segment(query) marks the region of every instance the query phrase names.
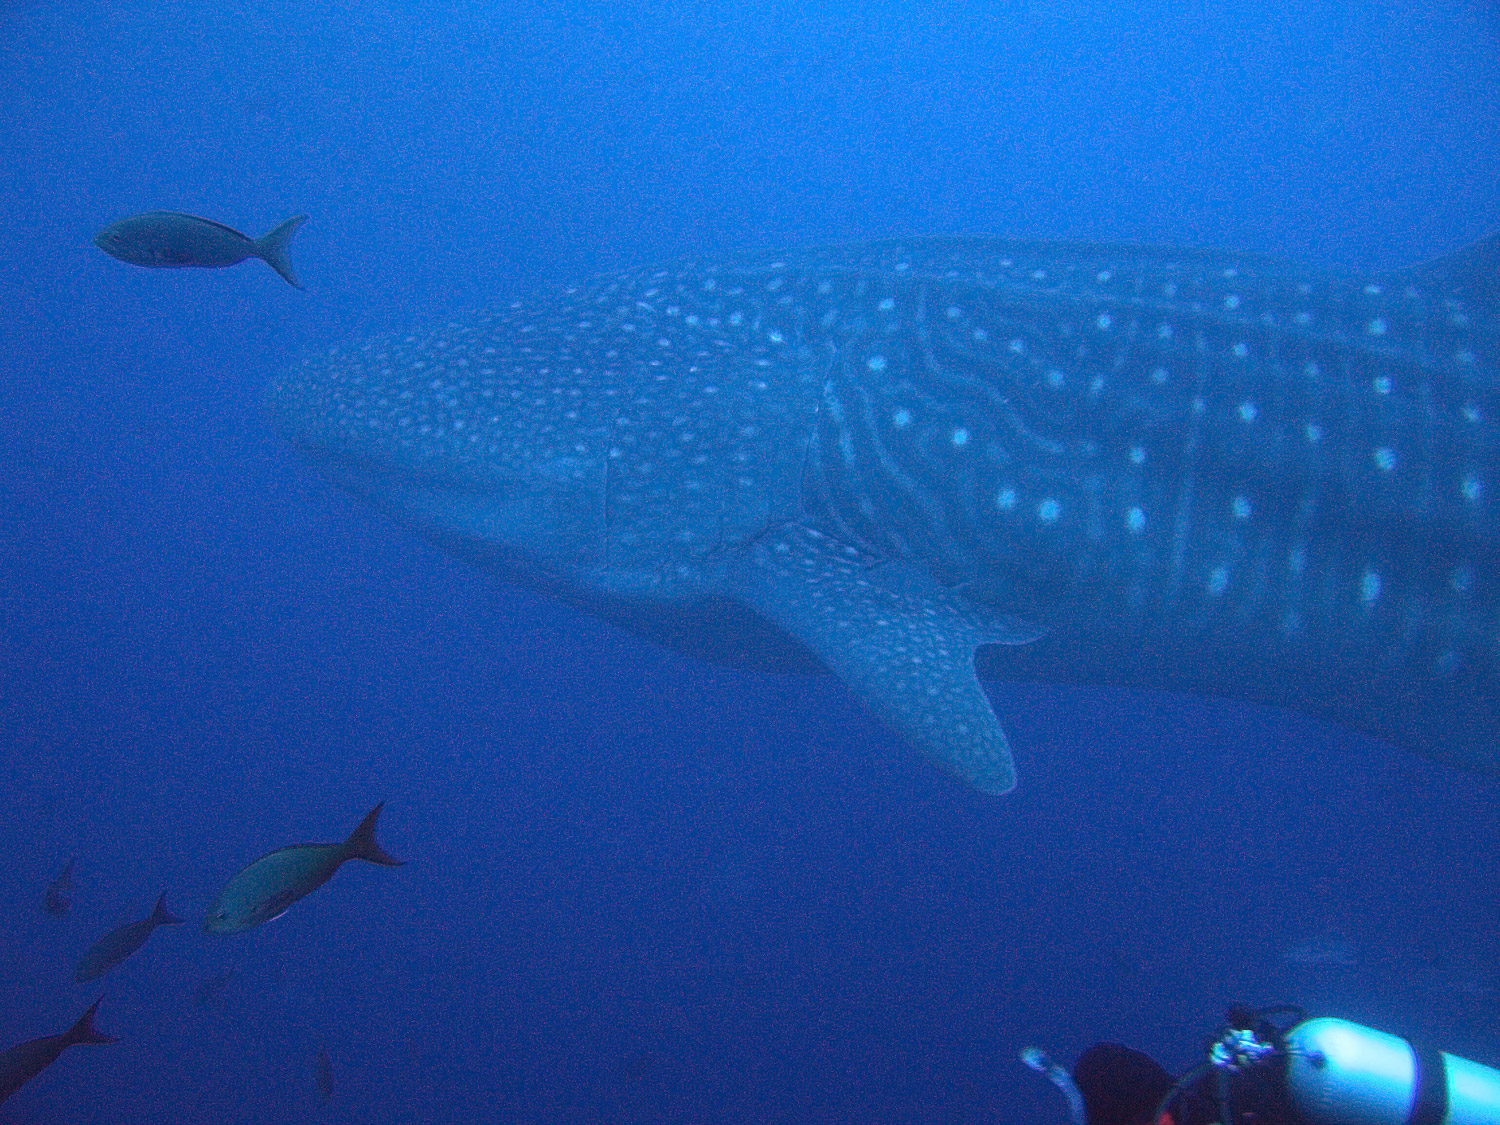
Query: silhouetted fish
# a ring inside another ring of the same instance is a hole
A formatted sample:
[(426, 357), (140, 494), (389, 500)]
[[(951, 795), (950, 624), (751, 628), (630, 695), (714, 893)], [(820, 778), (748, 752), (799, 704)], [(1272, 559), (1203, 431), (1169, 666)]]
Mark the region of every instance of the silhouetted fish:
[(290, 905), (325, 884), (343, 863), (354, 858), (385, 866), (403, 865), (385, 853), (375, 839), (374, 832), (384, 801), (373, 808), (345, 841), (337, 844), (298, 845), (279, 849), (256, 860), (233, 877), (209, 909), (203, 927), (206, 933), (227, 934), (248, 930), (278, 918)]
[(157, 926), (182, 924), (183, 920), (171, 914), (166, 908), (164, 893), (158, 900), (151, 915), (146, 919), (119, 927), (97, 940), (84, 955), (75, 971), (74, 981), (83, 982), (98, 978), (137, 951)]
[(238, 974), (234, 969), (230, 969), (218, 975), (201, 981), (194, 990), (194, 1002), (201, 1007), (209, 1007), (219, 1000), (227, 986), (237, 978)]
[(91, 1021), (102, 1000), (96, 1000), (69, 1030), (61, 1034), (27, 1041), (0, 1053), (0, 1103), (47, 1067), (68, 1047), (81, 1044), (110, 1044), (117, 1040), (97, 1031)]
[(1348, 940), (1334, 935), (1321, 935), (1303, 940), (1288, 947), (1282, 952), (1282, 959), (1290, 963), (1309, 966), (1353, 967), (1359, 965), (1359, 954), (1354, 944)]
[(634, 1052), (623, 1064), (620, 1071), (620, 1078), (623, 1083), (630, 1084), (638, 1082), (656, 1065), (657, 1059), (656, 1053), (648, 1048), (643, 1048)]
[(319, 1101), (325, 1104), (330, 1101), (333, 1094), (334, 1086), (330, 1058), (326, 1048), (320, 1048), (317, 1054), (315, 1065), (314, 1081)]
[(832, 670), (871, 710), (951, 773), (986, 793), (1006, 793), (1016, 782), (1009, 744), (974, 673), (975, 650), (988, 645), (985, 672), (1003, 677), (1194, 692), (1304, 709), (1448, 763), (1500, 774), (1500, 238), (1418, 269), (1365, 275), (1194, 249), (932, 238), (831, 247), (637, 270), (321, 355), (274, 383), (270, 404), (278, 427), (333, 480), (460, 557), (682, 651), (747, 666)]
[(151, 268), (228, 267), (253, 257), (264, 260), (295, 288), (303, 288), (293, 271), (288, 254), (289, 240), (307, 216), (297, 214), (258, 240), (249, 238), (229, 227), (210, 220), (175, 212), (150, 212), (115, 222), (97, 235), (94, 244), (113, 257), (132, 264)]
[(48, 915), (62, 916), (68, 913), (71, 905), (71, 899), (68, 892), (76, 889), (72, 876), (75, 860), (71, 858), (47, 888), (41, 905)]

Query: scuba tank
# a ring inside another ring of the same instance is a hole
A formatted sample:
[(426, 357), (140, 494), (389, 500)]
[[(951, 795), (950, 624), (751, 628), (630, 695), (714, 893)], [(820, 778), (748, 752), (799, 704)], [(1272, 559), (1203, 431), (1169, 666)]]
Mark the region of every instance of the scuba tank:
[[(1235, 1125), (1245, 1113), (1258, 1122), (1294, 1122), (1298, 1125), (1500, 1125), (1500, 1071), (1444, 1053), (1414, 1045), (1404, 1039), (1341, 1019), (1309, 1018), (1298, 1008), (1282, 1007), (1259, 1010), (1232, 1008), (1227, 1022), (1209, 1045), (1208, 1060), (1183, 1075), (1159, 1105), (1153, 1121), (1179, 1120), (1178, 1103), (1197, 1105), (1197, 1116)], [(1270, 1017), (1291, 1015), (1295, 1022), (1277, 1021)]]
[[(1159, 1125), (1185, 1121), (1237, 1125), (1250, 1121), (1271, 1125), (1500, 1125), (1500, 1071), (1339, 1018), (1308, 1018), (1302, 1009), (1286, 1006), (1254, 1010), (1236, 1006), (1208, 1045), (1207, 1059), (1181, 1076), (1161, 1100), (1148, 1120)], [(1067, 1097), (1073, 1125), (1085, 1125), (1085, 1102), (1071, 1075), (1037, 1048), (1021, 1051), (1022, 1062), (1050, 1079)]]
[(1291, 1105), (1310, 1125), (1500, 1125), (1500, 1071), (1441, 1052), (1416, 1046), (1403, 1039), (1341, 1019), (1317, 1018), (1303, 1021), (1284, 1033), (1285, 1081)]

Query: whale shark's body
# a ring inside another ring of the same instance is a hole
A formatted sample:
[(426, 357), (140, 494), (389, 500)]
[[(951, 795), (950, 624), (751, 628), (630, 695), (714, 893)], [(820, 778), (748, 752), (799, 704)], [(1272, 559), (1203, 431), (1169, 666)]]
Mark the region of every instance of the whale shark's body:
[(951, 773), (988, 793), (1015, 785), (1009, 746), (974, 673), (975, 650), (988, 644), (987, 670), (1009, 677), (1176, 689), (1299, 708), (1481, 773), (1500, 772), (1500, 243), (1493, 239), (1421, 269), (1373, 277), (1303, 268), (1245, 255), (1173, 249), (947, 238), (844, 246), (631, 272), (318, 357), (276, 382), (270, 399), (278, 428), (330, 476), (435, 542), (507, 578), (685, 651), (732, 663), (831, 670), (872, 710)]

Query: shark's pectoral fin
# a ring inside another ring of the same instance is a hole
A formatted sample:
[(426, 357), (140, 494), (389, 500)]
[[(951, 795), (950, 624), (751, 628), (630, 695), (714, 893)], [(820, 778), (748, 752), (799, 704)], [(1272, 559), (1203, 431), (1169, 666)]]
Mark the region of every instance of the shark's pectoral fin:
[(869, 709), (916, 745), (943, 769), (984, 793), (1004, 794), (1016, 786), (1014, 765), (1006, 737), (976, 677), (972, 656), (980, 645), (1028, 643), (1043, 631), (976, 607), (936, 582), (923, 569), (906, 563), (875, 561), (810, 529), (792, 527), (757, 542), (735, 566), (731, 578), (738, 598), (815, 652)]

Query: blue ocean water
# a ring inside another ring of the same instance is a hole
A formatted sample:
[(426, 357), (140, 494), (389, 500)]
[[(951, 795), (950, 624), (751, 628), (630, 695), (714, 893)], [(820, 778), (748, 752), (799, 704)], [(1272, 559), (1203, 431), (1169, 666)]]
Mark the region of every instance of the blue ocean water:
[[(1301, 1002), (1500, 1065), (1496, 786), (1299, 717), (1200, 700), (1012, 684), (993, 686), (1019, 760), (1021, 788), (1001, 800), (970, 793), (914, 757), (829, 681), (760, 676), (702, 666), (475, 574), (322, 484), (268, 429), (260, 402), (269, 377), (332, 343), (614, 268), (754, 247), (947, 232), (1216, 245), (1373, 269), (1420, 262), (1500, 229), (1500, 9), (1469, 2), (1109, 3), (521, 3), (5, 5), (0, 27), (0, 835), (0, 1046), (63, 1030), (102, 992), (99, 1023), (119, 1044), (76, 1048), (0, 1108), (2, 1122), (1062, 1122), (1063, 1100), (1016, 1058), (1032, 1042), (1068, 1061), (1097, 1038), (1123, 1039), (1183, 1070), (1228, 1002)], [(196, 923), (227, 877), (271, 847), (341, 838), (382, 799), (381, 840), (407, 867), (351, 866), (273, 925), (231, 939), (205, 936)], [(105, 257), (90, 241), (111, 220), (158, 207), (206, 215), (257, 235), (298, 210), (312, 215), (291, 250), (307, 291), (293, 291), (258, 261), (223, 271), (143, 271)], [(146, 915), (160, 892), (190, 924), (162, 931), (101, 983), (73, 985), (76, 959), (105, 930)], [(76, 854), (78, 887), (63, 919), (40, 911), (46, 883)], [(313, 1082), (318, 1049), (329, 1051), (335, 1092), (321, 1105)], [(211, 1004), (194, 1000), (202, 981), (234, 971)]]

